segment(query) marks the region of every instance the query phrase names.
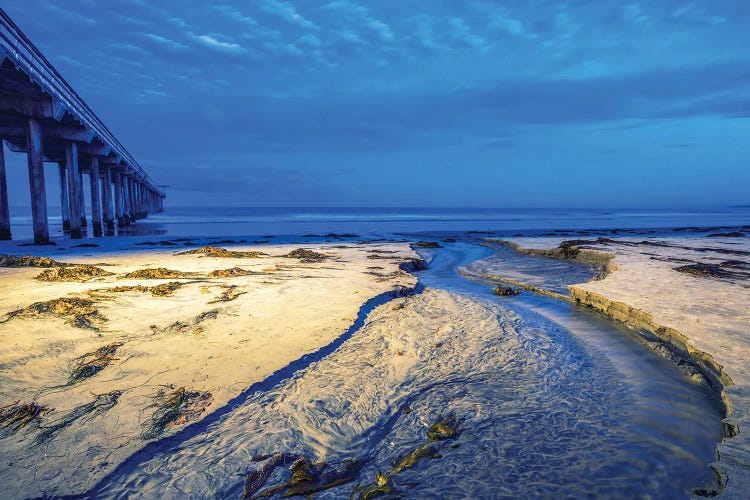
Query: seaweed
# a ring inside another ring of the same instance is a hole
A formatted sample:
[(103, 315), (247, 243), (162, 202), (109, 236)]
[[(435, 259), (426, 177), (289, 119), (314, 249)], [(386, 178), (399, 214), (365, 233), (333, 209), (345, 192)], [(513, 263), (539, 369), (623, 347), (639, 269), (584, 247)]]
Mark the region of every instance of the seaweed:
[(82, 243), (80, 244), (74, 245), (70, 248), (95, 248), (100, 247), (100, 245), (93, 243)]
[(41, 444), (54, 437), (58, 432), (67, 427), (79, 419), (84, 418), (83, 423), (98, 416), (109, 410), (117, 404), (122, 393), (118, 390), (107, 393), (96, 395), (93, 401), (76, 407), (53, 424), (48, 426), (39, 426), (42, 431), (36, 438), (36, 444)]
[(328, 258), (328, 256), (324, 254), (307, 249), (299, 248), (291, 251), (281, 257), (290, 258), (295, 258), (299, 260), (304, 263), (316, 263), (321, 262)]
[(224, 291), (216, 299), (209, 301), (209, 304), (213, 303), (222, 302), (226, 302), (234, 300), (247, 292), (243, 292), (237, 291), (237, 287), (233, 285), (223, 285)]
[(192, 273), (176, 270), (172, 270), (165, 268), (149, 268), (147, 269), (141, 269), (128, 273), (121, 277), (123, 279), (177, 279), (192, 278), (196, 277), (196, 273)]
[(206, 246), (197, 249), (189, 250), (177, 253), (176, 255), (193, 255), (195, 254), (208, 257), (225, 258), (258, 258), (267, 256), (267, 253), (256, 251), (235, 251), (226, 249), (221, 247), (210, 246)]
[(176, 321), (165, 328), (159, 328), (155, 325), (151, 325), (151, 328), (154, 333), (166, 333), (189, 334), (199, 334), (203, 332), (203, 328), (200, 324), (205, 321), (211, 319), (216, 319), (220, 310), (218, 309), (213, 309), (211, 310), (205, 311), (193, 318), (190, 322), (180, 321)]
[(427, 248), (431, 249), (438, 248), (442, 248), (443, 246), (436, 242), (430, 241), (419, 241), (415, 243), (413, 243), (413, 246), (421, 248)]
[(184, 284), (183, 282), (169, 282), (153, 286), (135, 285), (124, 285), (113, 287), (100, 289), (88, 290), (86, 293), (94, 296), (109, 293), (136, 292), (150, 293), (154, 296), (170, 296), (177, 290), (181, 288)]
[(21, 403), (17, 401), (0, 407), (0, 427), (3, 431), (3, 435), (11, 434), (16, 432), (27, 426), (32, 421), (39, 418), (50, 410), (47, 406), (41, 405), (34, 402), (28, 403)]
[(7, 313), (6, 318), (0, 322), (3, 323), (15, 318), (30, 318), (42, 315), (53, 315), (65, 319), (67, 323), (75, 327), (90, 329), (98, 331), (100, 323), (107, 320), (98, 310), (95, 306), (95, 302), (91, 300), (75, 297), (64, 297), (47, 301), (34, 303), (24, 308)]
[(112, 275), (115, 274), (92, 265), (85, 264), (44, 270), (36, 276), (36, 280), (50, 282), (84, 282), (93, 278)]
[(69, 377), (67, 385), (74, 385), (87, 379), (95, 375), (117, 359), (114, 356), (119, 347), (124, 344), (120, 342), (116, 342), (99, 348), (96, 350), (73, 359), (71, 363), (72, 367)]
[(262, 457), (272, 459), (257, 470), (245, 473), (246, 478), (243, 499), (249, 498), (254, 499), (273, 496), (279, 494), (283, 497), (302, 496), (309, 497), (315, 493), (342, 485), (354, 480), (366, 463), (364, 460), (345, 460), (337, 469), (329, 469), (327, 463), (323, 462), (314, 463), (305, 457), (301, 456), (297, 457), (288, 470), (291, 476), (288, 481), (251, 496), (262, 487), (275, 468), (281, 466), (292, 456), (284, 454), (276, 454), (269, 457)]
[(0, 254), (0, 267), (9, 267), (14, 268), (29, 267), (46, 268), (58, 266), (64, 266), (67, 265), (46, 257), (38, 257), (30, 255), (25, 255), (20, 257), (6, 254)]
[(520, 293), (517, 289), (513, 289), (512, 287), (508, 287), (499, 285), (496, 285), (493, 289), (494, 295), (505, 296), (514, 296)]
[(211, 403), (213, 398), (212, 394), (208, 392), (190, 391), (182, 387), (167, 392), (160, 390), (153, 398), (153, 402), (151, 406), (156, 408), (153, 414), (143, 425), (142, 438), (146, 440), (156, 439), (163, 434), (165, 430), (173, 426), (182, 425), (199, 418), (200, 416)]
[(225, 278), (253, 275), (258, 273), (238, 267), (234, 267), (227, 269), (222, 269), (211, 271), (209, 274), (210, 277)]

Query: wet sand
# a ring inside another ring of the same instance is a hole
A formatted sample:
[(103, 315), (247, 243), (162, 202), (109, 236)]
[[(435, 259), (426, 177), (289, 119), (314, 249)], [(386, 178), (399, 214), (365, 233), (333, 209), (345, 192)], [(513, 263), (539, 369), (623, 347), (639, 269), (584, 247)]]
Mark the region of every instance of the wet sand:
[[(613, 268), (601, 279), (568, 286), (572, 300), (595, 309), (616, 320), (649, 333), (651, 347), (659, 354), (672, 358), (677, 363), (694, 363), (685, 371), (699, 383), (708, 383), (723, 399), (727, 408), (724, 438), (717, 448), (717, 460), (712, 465), (721, 484), (726, 487), (720, 493), (722, 498), (745, 498), (750, 488), (750, 395), (750, 270), (750, 239), (733, 237), (687, 238), (660, 238), (618, 237), (607, 241), (588, 240), (579, 247), (614, 255)], [(512, 242), (526, 249), (551, 249), (559, 246), (563, 238), (510, 238)], [(697, 367), (701, 374), (694, 374)]]
[[(177, 255), (198, 246), (161, 247), (160, 251), (137, 245), (133, 249), (73, 248), (63, 253), (59, 248), (18, 248), (10, 242), (3, 253), (31, 250), (51, 256), (59, 262), (92, 265), (108, 274), (81, 281), (41, 281), (35, 277), (48, 270), (34, 267), (0, 267), (0, 398), (5, 412), (14, 411), (18, 420), (3, 428), (0, 480), (8, 497), (75, 494), (87, 490), (119, 463), (152, 440), (168, 436), (224, 407), (254, 383), (264, 381), (283, 367), (329, 344), (348, 330), (367, 300), (414, 286), (417, 280), (398, 266), (418, 256), (405, 244), (345, 245), (307, 245), (303, 248), (321, 254), (292, 253), (299, 245), (230, 246), (232, 251), (261, 251), (265, 255), (238, 257), (213, 257), (200, 254)], [(130, 273), (157, 268), (162, 279), (127, 278)]]

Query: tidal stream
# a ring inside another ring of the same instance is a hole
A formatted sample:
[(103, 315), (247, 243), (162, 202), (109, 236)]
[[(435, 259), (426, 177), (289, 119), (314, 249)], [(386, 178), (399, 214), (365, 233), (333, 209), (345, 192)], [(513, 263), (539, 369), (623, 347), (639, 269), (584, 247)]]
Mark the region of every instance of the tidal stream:
[[(316, 493), (315, 498), (344, 498), (361, 495), (380, 470), (386, 498), (615, 497), (685, 498), (710, 471), (707, 465), (715, 459), (715, 447), (721, 436), (720, 406), (712, 392), (688, 381), (676, 368), (641, 345), (632, 331), (571, 304), (527, 293), (512, 297), (496, 297), (490, 286), (463, 278), (457, 271), (462, 266), (497, 270), (501, 261), (514, 258), (465, 241), (423, 252), (431, 266), (417, 275), (424, 289), (408, 298), (396, 298), (370, 311), (363, 325), (334, 350), (263, 390), (254, 391), (219, 418), (135, 455), (88, 493), (105, 496), (188, 497), (242, 498), (246, 473), (260, 470), (264, 463), (258, 456), (279, 453), (290, 459), (280, 467), (270, 467), (262, 485), (249, 495), (261, 493), (290, 479), (289, 465), (298, 456), (328, 463), (329, 469), (349, 465), (348, 482)], [(427, 435), (432, 423), (446, 419), (455, 433), (430, 442)]]

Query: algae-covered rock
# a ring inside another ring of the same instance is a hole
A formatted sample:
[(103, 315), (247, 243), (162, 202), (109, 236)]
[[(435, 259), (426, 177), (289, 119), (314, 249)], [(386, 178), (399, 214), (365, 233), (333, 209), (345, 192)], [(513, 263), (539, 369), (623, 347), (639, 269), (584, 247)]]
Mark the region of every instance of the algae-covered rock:
[(36, 280), (48, 282), (84, 282), (94, 278), (113, 275), (113, 273), (92, 265), (83, 264), (44, 270), (36, 276)]
[(511, 296), (518, 295), (520, 292), (516, 289), (511, 288), (513, 287), (509, 287), (498, 285), (494, 287), (493, 291), (495, 295), (504, 296)]
[(95, 301), (76, 297), (64, 297), (47, 301), (34, 303), (24, 308), (13, 311), (7, 314), (5, 319), (1, 322), (5, 322), (15, 318), (31, 318), (46, 315), (53, 315), (64, 319), (74, 327), (98, 330), (101, 323), (107, 319), (97, 310)]
[(211, 271), (209, 274), (210, 277), (227, 278), (235, 277), (246, 276), (257, 274), (256, 272), (238, 267), (234, 267), (227, 269), (222, 269)]
[(315, 263), (324, 261), (328, 256), (324, 254), (307, 249), (302, 248), (298, 248), (289, 252), (289, 253), (283, 256), (287, 258), (295, 258), (299, 260), (304, 263)]
[(267, 256), (267, 254), (259, 251), (235, 251), (226, 249), (221, 247), (210, 246), (206, 246), (200, 248), (181, 252), (176, 255), (199, 255), (208, 257), (225, 258), (258, 258)]
[(443, 248), (441, 247), (443, 246), (436, 242), (432, 241), (419, 241), (413, 244), (413, 245), (420, 248), (428, 248), (432, 249), (437, 248)]
[(147, 269), (140, 269), (126, 274), (121, 278), (126, 279), (169, 279), (192, 278), (197, 277), (196, 273), (192, 273), (164, 268), (149, 268)]
[(38, 257), (30, 255), (25, 255), (20, 257), (6, 254), (0, 254), (0, 267), (10, 267), (14, 268), (27, 267), (33, 267), (46, 268), (67, 265), (46, 257)]

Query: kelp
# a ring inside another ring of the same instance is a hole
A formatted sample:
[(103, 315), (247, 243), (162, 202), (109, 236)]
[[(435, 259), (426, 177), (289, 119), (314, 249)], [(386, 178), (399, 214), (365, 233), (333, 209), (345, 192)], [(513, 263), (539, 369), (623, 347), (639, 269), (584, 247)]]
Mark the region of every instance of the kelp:
[(50, 410), (47, 406), (41, 405), (34, 402), (28, 403), (21, 403), (18, 401), (0, 407), (0, 426), (3, 436), (17, 432), (25, 427), (33, 421), (39, 418)]
[[(393, 477), (415, 466), (424, 459), (434, 460), (443, 458), (438, 449), (436, 443), (455, 438), (458, 434), (458, 427), (459, 423), (452, 414), (445, 416), (440, 416), (428, 427), (427, 436), (428, 442), (417, 446), (413, 449), (393, 459), (389, 464), (393, 469), (387, 473), (377, 471), (374, 482), (357, 486), (352, 493), (353, 498), (356, 494), (360, 500), (368, 500), (383, 495), (398, 495), (399, 491), (393, 483)], [(402, 413), (407, 414), (412, 411), (405, 406)]]
[(151, 417), (144, 423), (141, 436), (145, 440), (155, 439), (162, 435), (166, 429), (179, 425), (183, 425), (198, 418), (212, 402), (213, 396), (210, 392), (190, 391), (183, 387), (166, 392), (162, 388), (153, 398), (153, 402), (151, 406), (156, 408)]
[(124, 285), (100, 289), (88, 290), (86, 293), (91, 296), (105, 295), (111, 293), (137, 292), (146, 293), (150, 293), (154, 296), (160, 297), (165, 296), (171, 296), (175, 291), (180, 289), (185, 283), (181, 282), (170, 282), (152, 286), (138, 285)]
[(95, 375), (108, 366), (114, 361), (117, 360), (114, 356), (119, 348), (124, 344), (120, 342), (116, 342), (103, 346), (92, 352), (87, 353), (72, 360), (71, 365), (71, 370), (67, 385), (73, 385), (83, 381)]
[(193, 318), (190, 322), (182, 321), (177, 321), (164, 328), (159, 328), (155, 325), (151, 325), (151, 328), (154, 333), (167, 333), (188, 334), (192, 334), (196, 335), (203, 332), (203, 328), (201, 325), (204, 321), (217, 318), (220, 311), (219, 309), (213, 309), (211, 310), (205, 311)]
[(238, 291), (237, 286), (231, 285), (223, 285), (224, 290), (222, 292), (218, 297), (213, 300), (209, 301), (209, 304), (213, 303), (234, 301), (233, 300), (248, 292)]
[(96, 395), (93, 401), (76, 407), (51, 425), (47, 426), (39, 426), (42, 431), (35, 439), (36, 444), (42, 444), (55, 436), (59, 432), (78, 420), (83, 418), (82, 424), (106, 412), (117, 404), (122, 393), (118, 390), (103, 394)]
[(193, 278), (197, 276), (197, 273), (192, 273), (164, 268), (148, 268), (134, 271), (126, 274), (121, 277), (123, 279), (174, 279)]
[(0, 267), (8, 267), (15, 268), (30, 267), (45, 268), (66, 266), (66, 264), (62, 263), (46, 257), (38, 257), (30, 255), (25, 255), (20, 257), (12, 255), (0, 254)]
[(302, 248), (298, 248), (282, 256), (282, 257), (299, 259), (303, 263), (316, 263), (321, 262), (328, 258), (328, 256), (324, 254), (307, 249)]
[[(277, 454), (258, 457), (252, 461), (266, 461), (261, 467), (255, 470), (249, 471), (245, 474), (245, 481), (243, 499), (254, 499), (279, 495), (283, 497), (304, 496), (309, 497), (315, 493), (342, 485), (354, 480), (366, 463), (364, 460), (347, 460), (343, 462), (336, 468), (329, 468), (328, 464), (324, 462), (314, 463), (306, 457), (277, 453)], [(290, 480), (257, 493), (277, 467), (283, 466), (289, 463), (290, 459), (294, 459), (288, 469)]]
[(245, 276), (254, 275), (259, 273), (249, 270), (244, 269), (239, 267), (234, 267), (232, 268), (215, 270), (210, 272), (209, 275), (210, 277), (221, 278), (228, 278)]
[(90, 329), (98, 331), (100, 326), (107, 319), (98, 310), (94, 301), (87, 299), (75, 297), (63, 297), (47, 301), (34, 303), (24, 308), (13, 311), (7, 314), (5, 319), (0, 322), (3, 323), (15, 318), (31, 318), (46, 315), (51, 315), (65, 319), (67, 323), (75, 327), (85, 329)]
[(48, 282), (84, 282), (94, 278), (113, 275), (114, 273), (107, 271), (95, 266), (86, 264), (83, 264), (44, 270), (36, 276), (36, 280)]
[(176, 255), (198, 255), (207, 257), (226, 258), (259, 258), (267, 256), (266, 253), (258, 251), (236, 251), (214, 246), (206, 246), (197, 249), (189, 250), (177, 253)]

